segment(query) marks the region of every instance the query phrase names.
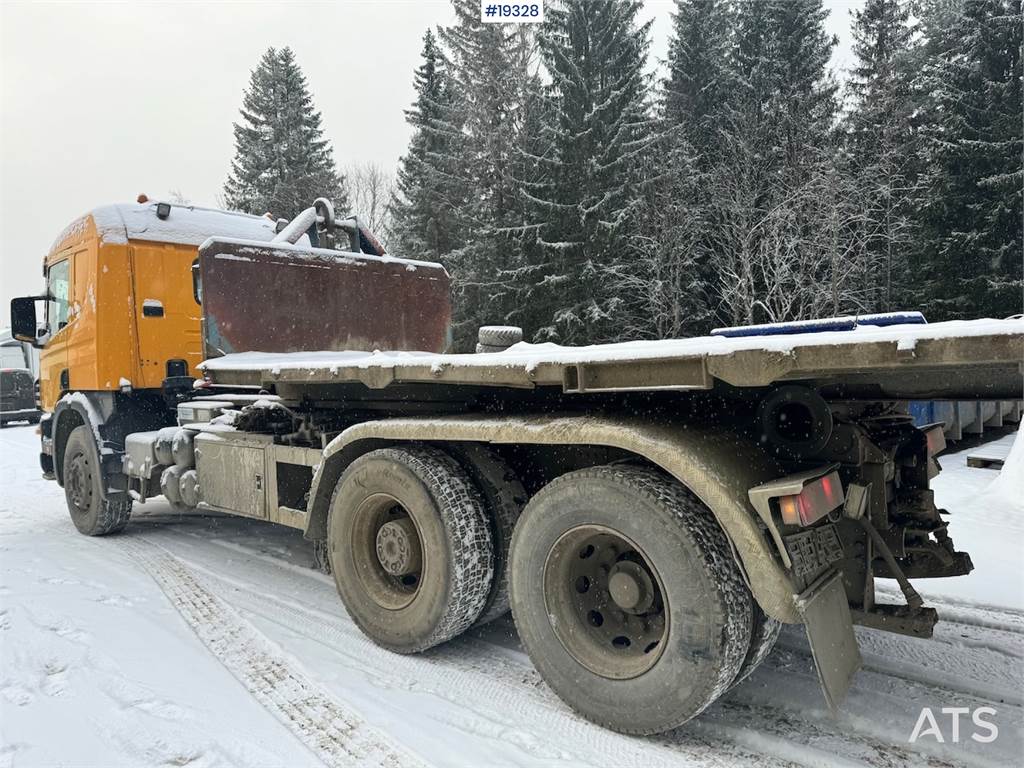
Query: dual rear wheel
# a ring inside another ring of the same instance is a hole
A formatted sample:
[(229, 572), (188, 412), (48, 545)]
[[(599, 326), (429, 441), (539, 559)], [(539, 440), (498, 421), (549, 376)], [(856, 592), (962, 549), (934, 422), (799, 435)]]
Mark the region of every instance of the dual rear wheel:
[(495, 583), (495, 535), (483, 496), (462, 466), (446, 453), (428, 446), (378, 449), (359, 458), (346, 469), (334, 493), (329, 514), (327, 549), (338, 592), (356, 624), (379, 645), (403, 653), (422, 651), (455, 636), (471, 626), (484, 613)]
[(613, 729), (634, 734), (658, 733), (677, 726), (700, 713), (739, 678), (751, 644), (754, 605), (727, 540), (708, 508), (675, 480), (652, 468), (622, 465), (584, 469), (559, 477), (534, 495), (518, 525), (512, 547), (512, 609), (519, 634), (541, 676), (564, 701), (590, 720)]
[[(521, 640), (542, 677), (565, 702), (592, 721), (626, 733), (645, 734), (668, 730), (695, 716), (757, 666), (773, 642), (779, 626), (760, 612), (745, 585), (729, 543), (708, 508), (672, 478), (653, 468), (625, 465), (596, 467), (568, 473), (549, 483), (530, 500), (518, 521), (496, 520), (495, 506), (502, 500), (500, 477), (514, 478), (494, 453), (481, 476), (481, 458), (417, 446), (376, 450), (354, 461), (342, 476), (331, 504), (327, 550), (339, 593), (355, 623), (378, 644), (402, 653), (421, 651), (453, 637), (483, 619), (504, 611), (508, 599)], [(503, 497), (516, 517), (521, 486)]]

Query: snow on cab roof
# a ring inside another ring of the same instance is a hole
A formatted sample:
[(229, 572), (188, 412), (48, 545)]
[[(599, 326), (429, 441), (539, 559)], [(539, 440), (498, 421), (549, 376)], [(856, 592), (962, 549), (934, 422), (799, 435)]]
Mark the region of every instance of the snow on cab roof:
[(51, 252), (57, 250), (62, 243), (86, 230), (90, 217), (94, 223), (99, 237), (105, 243), (124, 244), (131, 240), (140, 240), (198, 246), (211, 236), (238, 238), (264, 242), (274, 238), (275, 222), (267, 218), (237, 212), (206, 208), (190, 205), (170, 204), (170, 213), (164, 220), (157, 216), (158, 201), (148, 201), (144, 203), (115, 204), (98, 207), (71, 223), (57, 238), (51, 247)]

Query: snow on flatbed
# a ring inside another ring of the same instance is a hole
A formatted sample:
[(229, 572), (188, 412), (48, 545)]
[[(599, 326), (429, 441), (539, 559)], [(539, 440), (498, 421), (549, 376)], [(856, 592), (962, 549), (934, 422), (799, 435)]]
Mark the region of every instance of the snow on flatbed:
[(286, 370), (389, 367), (412, 364), (462, 367), (501, 366), (534, 368), (543, 363), (570, 364), (721, 356), (751, 350), (786, 353), (805, 347), (829, 347), (880, 342), (895, 342), (901, 351), (911, 351), (921, 341), (992, 336), (1018, 336), (1022, 339), (1021, 352), (1024, 356), (1024, 319), (1003, 320), (981, 319), (883, 327), (859, 326), (853, 330), (791, 335), (738, 337), (711, 336), (694, 338), (628, 342), (572, 347), (548, 343), (533, 344), (521, 341), (503, 352), (486, 354), (440, 354), (420, 352), (305, 351), (285, 353), (241, 352), (207, 360), (200, 366), (207, 371), (281, 371)]
[[(972, 551), (978, 571), (965, 578), (916, 582), (942, 618), (931, 641), (857, 628), (865, 663), (837, 720), (832, 720), (822, 700), (806, 641), (799, 627), (786, 628), (774, 653), (745, 683), (677, 732), (654, 738), (630, 738), (606, 731), (575, 716), (540, 682), (507, 617), (419, 656), (397, 656), (368, 642), (346, 615), (331, 580), (313, 571), (309, 544), (292, 529), (215, 514), (177, 515), (161, 502), (139, 506), (125, 534), (103, 538), (81, 537), (67, 518), (62, 489), (39, 477), (34, 429), (13, 426), (0, 435), (0, 766), (280, 765), (589, 766), (747, 765), (998, 766), (1017, 764), (1024, 749), (1024, 586), (1019, 578), (1024, 509), (998, 487), (990, 490), (995, 471), (967, 468), (964, 452), (941, 458), (944, 471), (935, 482), (938, 503), (951, 509), (951, 532), (960, 547)], [(973, 741), (969, 715), (961, 720), (960, 741), (954, 745), (944, 707), (995, 707), (999, 736), (992, 744)], [(947, 739), (907, 742), (923, 706), (932, 707)]]

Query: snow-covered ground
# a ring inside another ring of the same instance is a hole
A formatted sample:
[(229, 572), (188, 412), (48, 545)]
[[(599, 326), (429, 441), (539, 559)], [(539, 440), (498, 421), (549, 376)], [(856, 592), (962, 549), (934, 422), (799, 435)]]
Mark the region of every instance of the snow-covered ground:
[[(944, 472), (935, 483), (939, 504), (952, 510), (952, 533), (959, 546), (972, 552), (977, 569), (970, 577), (917, 584), (944, 618), (929, 641), (858, 629), (865, 663), (837, 720), (827, 713), (800, 628), (787, 627), (774, 653), (750, 679), (680, 731), (657, 738), (629, 738), (609, 732), (573, 716), (540, 681), (506, 618), (422, 655), (404, 658), (378, 649), (362, 636), (347, 617), (328, 578), (313, 571), (310, 548), (297, 531), (209, 513), (179, 516), (159, 502), (139, 507), (126, 533), (98, 540), (77, 535), (66, 514), (62, 489), (39, 478), (35, 430), (14, 425), (0, 432), (0, 766), (213, 766), (420, 765), (441, 766), (688, 766), (865, 765), (876, 766), (1019, 765), (1024, 751), (1024, 550), (1024, 495), (1001, 489), (986, 491), (997, 472), (967, 468), (964, 453), (943, 458)], [(998, 738), (986, 744), (971, 738), (989, 734), (963, 715), (956, 744), (945, 707), (977, 708), (994, 707)], [(923, 707), (931, 707), (945, 740), (926, 735), (908, 743)]]

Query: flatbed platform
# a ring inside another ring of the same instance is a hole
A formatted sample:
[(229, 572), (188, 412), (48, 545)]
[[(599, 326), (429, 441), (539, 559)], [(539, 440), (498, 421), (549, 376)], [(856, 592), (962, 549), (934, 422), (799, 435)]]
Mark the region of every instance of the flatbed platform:
[(763, 387), (777, 382), (800, 381), (845, 398), (940, 399), (1021, 399), (1024, 358), (1024, 320), (983, 319), (806, 334), (736, 338), (712, 337), (619, 343), (578, 347), (520, 343), (503, 352), (488, 354), (444, 354), (398, 351), (320, 351), (281, 353), (241, 352), (207, 360), (200, 368), (217, 385), (266, 386), (282, 383), (338, 384), (358, 383), (380, 390), (394, 383), (443, 383), (454, 385), (523, 388), (553, 386), (570, 393), (667, 390), (709, 390), (717, 381), (736, 387)]

